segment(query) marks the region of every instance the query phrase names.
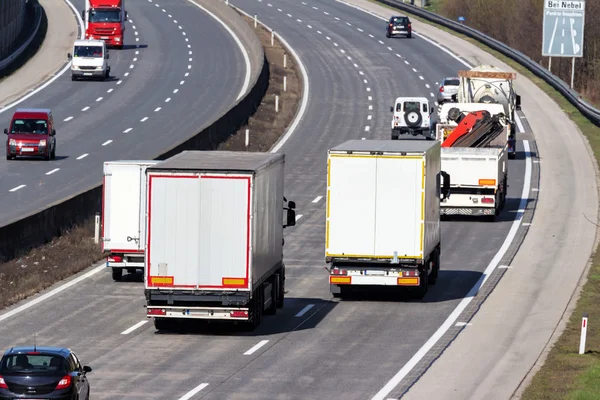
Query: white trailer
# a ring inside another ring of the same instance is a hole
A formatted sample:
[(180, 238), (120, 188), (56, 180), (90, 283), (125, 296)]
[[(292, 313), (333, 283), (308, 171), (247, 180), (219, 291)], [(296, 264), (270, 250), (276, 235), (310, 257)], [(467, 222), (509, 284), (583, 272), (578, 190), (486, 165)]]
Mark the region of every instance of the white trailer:
[[(440, 199), (445, 198), (450, 182), (450, 176), (441, 170), (440, 145), (439, 141), (409, 140), (400, 141), (376, 140), (350, 140), (329, 150), (326, 219), (326, 263), (331, 264), (329, 271), (330, 291), (337, 297), (341, 296), (353, 286), (413, 286), (416, 290), (418, 298), (424, 296), (430, 284), (435, 284), (440, 266), (441, 241), (440, 222)], [(445, 184), (441, 189), (441, 175)]]
[(109, 251), (106, 266), (112, 269), (113, 280), (119, 281), (122, 277), (123, 270), (127, 269), (129, 273), (134, 273), (136, 269), (144, 269), (145, 215), (146, 191), (146, 181), (145, 172), (146, 168), (160, 162), (152, 160), (120, 160), (104, 162), (103, 169), (104, 176), (103, 185), (102, 216), (102, 241), (103, 251)]
[[(295, 225), (295, 204), (291, 201), (284, 208), (284, 168), (285, 156), (281, 154), (222, 151), (185, 151), (147, 169), (147, 196), (145, 288), (147, 318), (153, 318), (157, 329), (168, 329), (179, 319), (243, 321), (252, 329), (259, 325), (263, 312), (273, 314), (283, 305), (285, 272), (283, 260), (283, 227)], [(287, 210), (287, 225), (283, 225), (283, 210)]]

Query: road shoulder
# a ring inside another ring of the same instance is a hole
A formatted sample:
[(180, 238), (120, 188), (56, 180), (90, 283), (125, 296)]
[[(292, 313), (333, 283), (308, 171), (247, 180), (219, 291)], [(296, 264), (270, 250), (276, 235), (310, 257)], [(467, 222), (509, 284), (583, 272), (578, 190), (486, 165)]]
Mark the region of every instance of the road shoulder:
[(19, 69), (0, 83), (0, 109), (6, 107), (56, 74), (67, 62), (66, 56), (78, 34), (78, 24), (72, 10), (64, 0), (38, 0), (46, 15), (48, 28), (44, 42), (36, 54)]

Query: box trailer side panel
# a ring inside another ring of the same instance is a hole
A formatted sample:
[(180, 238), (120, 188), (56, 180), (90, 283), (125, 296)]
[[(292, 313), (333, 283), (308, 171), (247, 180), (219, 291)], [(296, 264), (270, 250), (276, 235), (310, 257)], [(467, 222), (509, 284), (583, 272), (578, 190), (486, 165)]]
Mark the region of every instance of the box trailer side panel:
[(252, 222), (253, 228), (251, 232), (252, 248), (252, 258), (250, 275), (252, 287), (263, 281), (271, 271), (282, 265), (283, 253), (283, 222), (284, 172), (284, 159), (282, 158), (264, 168), (258, 170), (254, 178), (253, 189)]
[[(107, 251), (120, 252), (134, 252), (143, 251), (144, 246), (145, 194), (145, 167), (150, 164), (151, 162), (105, 162), (104, 167), (103, 206), (102, 217), (103, 221), (103, 249)], [(128, 241), (127, 237), (138, 239)]]
[(375, 221), (376, 215), (374, 210), (376, 191), (376, 177), (377, 159), (372, 157), (330, 154), (328, 158), (328, 165), (326, 217), (326, 255), (332, 257), (359, 257), (364, 256), (372, 258), (375, 254)]
[(419, 156), (374, 156), (376, 163), (376, 193), (374, 205), (369, 208), (376, 212), (375, 235), (375, 250), (373, 254), (374, 258), (391, 258), (396, 251), (399, 258), (421, 258), (423, 251), (424, 217), (423, 213), (425, 184), (424, 175), (424, 158)]
[[(438, 145), (431, 148), (427, 151), (425, 163), (424, 212), (424, 231), (423, 236), (424, 244), (423, 246), (424, 256), (429, 255), (436, 247), (440, 245), (441, 239), (440, 209), (441, 189), (441, 160), (440, 156), (442, 147)], [(452, 176), (450, 176), (450, 182), (452, 182)]]

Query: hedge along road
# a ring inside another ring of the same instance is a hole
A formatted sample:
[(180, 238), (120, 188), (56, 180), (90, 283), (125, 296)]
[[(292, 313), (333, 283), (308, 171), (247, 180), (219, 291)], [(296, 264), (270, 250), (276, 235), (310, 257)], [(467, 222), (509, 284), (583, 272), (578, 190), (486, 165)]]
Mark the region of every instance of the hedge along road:
[[(127, 2), (128, 16), (124, 50), (109, 50), (112, 79), (108, 81), (71, 81), (69, 72), (64, 73), (49, 85), (20, 103), (16, 107), (40, 107), (52, 109), (57, 127), (57, 147), (56, 160), (50, 161), (0, 159), (0, 193), (5, 192), (0, 198), (0, 225), (4, 225), (46, 206), (101, 182), (103, 161), (113, 159), (142, 159), (152, 157), (171, 145), (188, 137), (205, 124), (233, 105), (244, 87), (248, 88), (249, 66), (248, 56), (240, 50), (239, 40), (219, 21), (191, 2), (178, 0)], [(8, 127), (15, 106), (0, 113), (0, 126)], [(79, 0), (76, 4), (78, 10), (84, 9), (84, 2)]]

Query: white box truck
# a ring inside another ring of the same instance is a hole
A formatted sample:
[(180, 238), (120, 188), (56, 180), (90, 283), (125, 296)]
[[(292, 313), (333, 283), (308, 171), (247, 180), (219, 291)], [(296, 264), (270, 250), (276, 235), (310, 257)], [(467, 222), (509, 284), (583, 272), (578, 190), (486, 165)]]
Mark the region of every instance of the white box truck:
[(127, 269), (129, 273), (134, 273), (136, 269), (144, 269), (145, 221), (146, 185), (145, 168), (160, 162), (152, 160), (119, 160), (104, 162), (103, 169), (102, 234), (102, 241), (103, 251), (109, 251), (106, 266), (112, 269), (112, 276), (115, 281), (121, 281), (123, 270)]
[[(185, 151), (147, 169), (147, 196), (145, 290), (147, 317), (153, 318), (156, 330), (170, 329), (178, 319), (191, 319), (240, 321), (252, 330), (259, 325), (263, 313), (273, 314), (283, 305), (285, 272), (283, 260), (283, 227), (295, 225), (295, 202), (284, 199), (284, 168), (285, 156), (281, 154), (222, 151)], [(287, 210), (287, 222), (284, 226), (284, 210)]]
[(450, 176), (441, 170), (440, 141), (410, 140), (350, 140), (329, 150), (328, 155), (326, 222), (326, 263), (330, 264), (329, 271), (330, 290), (334, 296), (341, 297), (353, 286), (414, 286), (417, 297), (424, 297), (430, 284), (435, 284), (440, 266), (441, 241), (440, 218), (440, 200), (446, 197), (450, 182)]

